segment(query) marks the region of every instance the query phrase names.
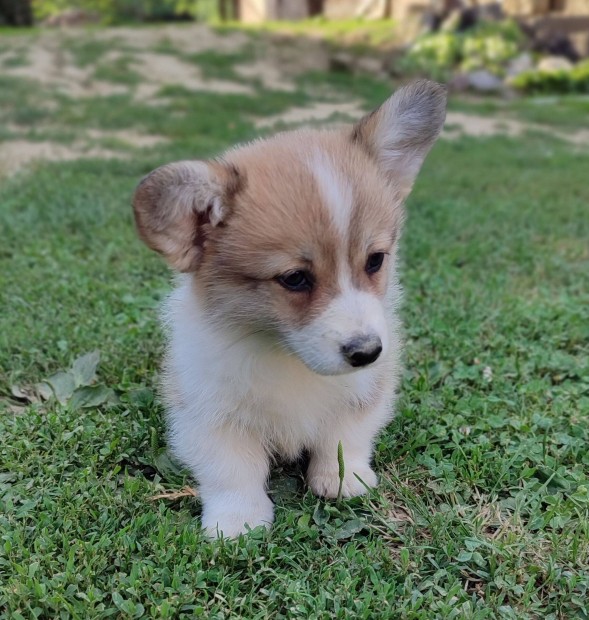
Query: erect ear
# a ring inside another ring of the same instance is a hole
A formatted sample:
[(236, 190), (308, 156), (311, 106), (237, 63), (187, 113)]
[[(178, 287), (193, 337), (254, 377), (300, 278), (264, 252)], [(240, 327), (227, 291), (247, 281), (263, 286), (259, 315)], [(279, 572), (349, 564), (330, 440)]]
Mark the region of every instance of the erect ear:
[(359, 121), (354, 127), (352, 133), (353, 141), (360, 144), (377, 160), (380, 167), (400, 189), (404, 197), (408, 195), (419, 170), (427, 154), (440, 133), (444, 123), (446, 112), (446, 90), (444, 86), (428, 80), (420, 80), (403, 87), (397, 91), (377, 109)]
[(162, 254), (173, 268), (182, 272), (194, 271), (198, 266), (207, 238), (214, 228), (225, 222), (230, 213), (233, 196), (239, 191), (242, 179), (236, 168), (221, 161), (181, 161), (159, 167), (144, 178), (137, 187), (132, 201), (137, 229), (142, 240), (152, 249)]

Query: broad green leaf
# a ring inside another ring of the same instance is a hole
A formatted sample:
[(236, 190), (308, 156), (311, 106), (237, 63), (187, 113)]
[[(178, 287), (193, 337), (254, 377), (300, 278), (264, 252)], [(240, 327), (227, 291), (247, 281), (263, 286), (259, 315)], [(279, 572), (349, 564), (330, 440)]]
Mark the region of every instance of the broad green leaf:
[(71, 398), (69, 403), (71, 407), (75, 409), (82, 408), (88, 408), (95, 407), (106, 404), (112, 405), (117, 403), (117, 397), (112, 389), (102, 385), (95, 386), (86, 386), (76, 389)]
[(300, 530), (305, 530), (309, 529), (309, 525), (311, 516), (309, 513), (304, 513), (298, 520), (297, 525)]
[(73, 374), (69, 372), (58, 372), (38, 385), (38, 389), (40, 394), (45, 400), (49, 400), (53, 395), (59, 403), (66, 404), (71, 397), (76, 387), (75, 380)]
[(162, 478), (171, 483), (177, 483), (179, 484), (183, 482), (185, 477), (185, 473), (181, 467), (176, 462), (171, 459), (166, 450), (162, 450), (159, 454), (155, 455), (153, 465), (158, 471), (161, 474)]
[(96, 371), (100, 358), (100, 352), (97, 350), (83, 355), (75, 360), (72, 366), (72, 371), (75, 381), (75, 387), (91, 385), (96, 379)]
[(329, 514), (322, 505), (318, 502), (315, 508), (313, 515), (313, 520), (316, 525), (320, 526), (324, 525), (328, 522), (329, 518)]
[(456, 558), (458, 562), (468, 562), (472, 559), (473, 553), (473, 552), (468, 551), (464, 550), (460, 552)]
[(334, 537), (339, 540), (351, 538), (355, 534), (361, 531), (365, 526), (365, 522), (360, 519), (355, 518), (347, 521), (342, 524), (339, 528), (334, 531)]

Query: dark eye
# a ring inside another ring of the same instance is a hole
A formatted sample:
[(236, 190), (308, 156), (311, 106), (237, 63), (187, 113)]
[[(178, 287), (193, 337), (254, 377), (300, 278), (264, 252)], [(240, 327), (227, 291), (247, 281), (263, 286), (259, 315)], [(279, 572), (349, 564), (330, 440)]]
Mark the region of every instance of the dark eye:
[(298, 292), (306, 292), (311, 290), (314, 284), (312, 276), (309, 272), (303, 270), (299, 270), (279, 276), (277, 280), (279, 284), (288, 290)]
[(384, 259), (384, 253), (378, 252), (379, 253), (374, 253), (369, 256), (366, 264), (365, 269), (368, 274), (373, 274), (377, 272), (381, 269)]

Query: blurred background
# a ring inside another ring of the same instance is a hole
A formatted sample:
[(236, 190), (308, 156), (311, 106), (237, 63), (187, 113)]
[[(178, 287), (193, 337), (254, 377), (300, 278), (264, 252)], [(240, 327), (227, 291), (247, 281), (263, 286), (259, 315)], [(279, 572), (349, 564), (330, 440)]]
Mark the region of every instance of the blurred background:
[[(585, 0), (0, 0), (0, 23), (10, 27), (19, 26), (62, 27), (184, 21), (254, 25), (276, 22), (300, 22), (290, 28), (298, 33), (309, 31), (337, 40), (373, 45), (401, 55), (383, 68), (393, 74), (420, 72), (442, 79), (456, 77), (455, 86), (469, 86), (477, 90), (500, 90), (502, 85), (490, 75), (523, 91), (587, 91), (589, 82), (587, 65), (573, 66), (589, 55), (589, 1)], [(462, 73), (474, 70), (486, 70), (490, 74), (469, 80)], [(373, 22), (369, 27), (364, 21)]]
[[(538, 129), (560, 135), (587, 111), (583, 97), (589, 90), (589, 0), (0, 0), (0, 85), (4, 89), (0, 151), (0, 176), (12, 173), (34, 160), (116, 156), (123, 147), (146, 147), (166, 137), (185, 139), (184, 128), (175, 133), (171, 121), (154, 128), (153, 111), (124, 121), (123, 101), (152, 107), (179, 106), (179, 92), (247, 95), (266, 90), (265, 104), (228, 122), (235, 127), (253, 122), (255, 132), (316, 121), (352, 120), (374, 105), (398, 83), (421, 75), (447, 83), (453, 96), (447, 134), (485, 135), (498, 134), (516, 135)], [(571, 96), (550, 102), (529, 96)], [(536, 127), (536, 122), (552, 123), (558, 118), (557, 127)], [(464, 115), (465, 111), (485, 112), (485, 118)], [(143, 136), (128, 131), (141, 124)], [(563, 138), (573, 142), (583, 139), (575, 134)], [(291, 110), (286, 110), (286, 93), (290, 93)], [(283, 97), (277, 108), (268, 102)], [(250, 134), (235, 130), (235, 139)], [(106, 104), (116, 101), (119, 111)], [(83, 98), (76, 107), (71, 98)], [(80, 118), (86, 106), (86, 121)]]

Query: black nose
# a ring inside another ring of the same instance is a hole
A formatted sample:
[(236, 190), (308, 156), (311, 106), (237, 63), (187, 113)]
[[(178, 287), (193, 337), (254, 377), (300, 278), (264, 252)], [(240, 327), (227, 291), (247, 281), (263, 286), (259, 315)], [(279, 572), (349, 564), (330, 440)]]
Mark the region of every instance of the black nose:
[(371, 336), (363, 336), (355, 338), (341, 348), (342, 353), (347, 362), (353, 367), (358, 367), (365, 366), (373, 362), (378, 358), (382, 351), (382, 342), (378, 336), (373, 335)]

